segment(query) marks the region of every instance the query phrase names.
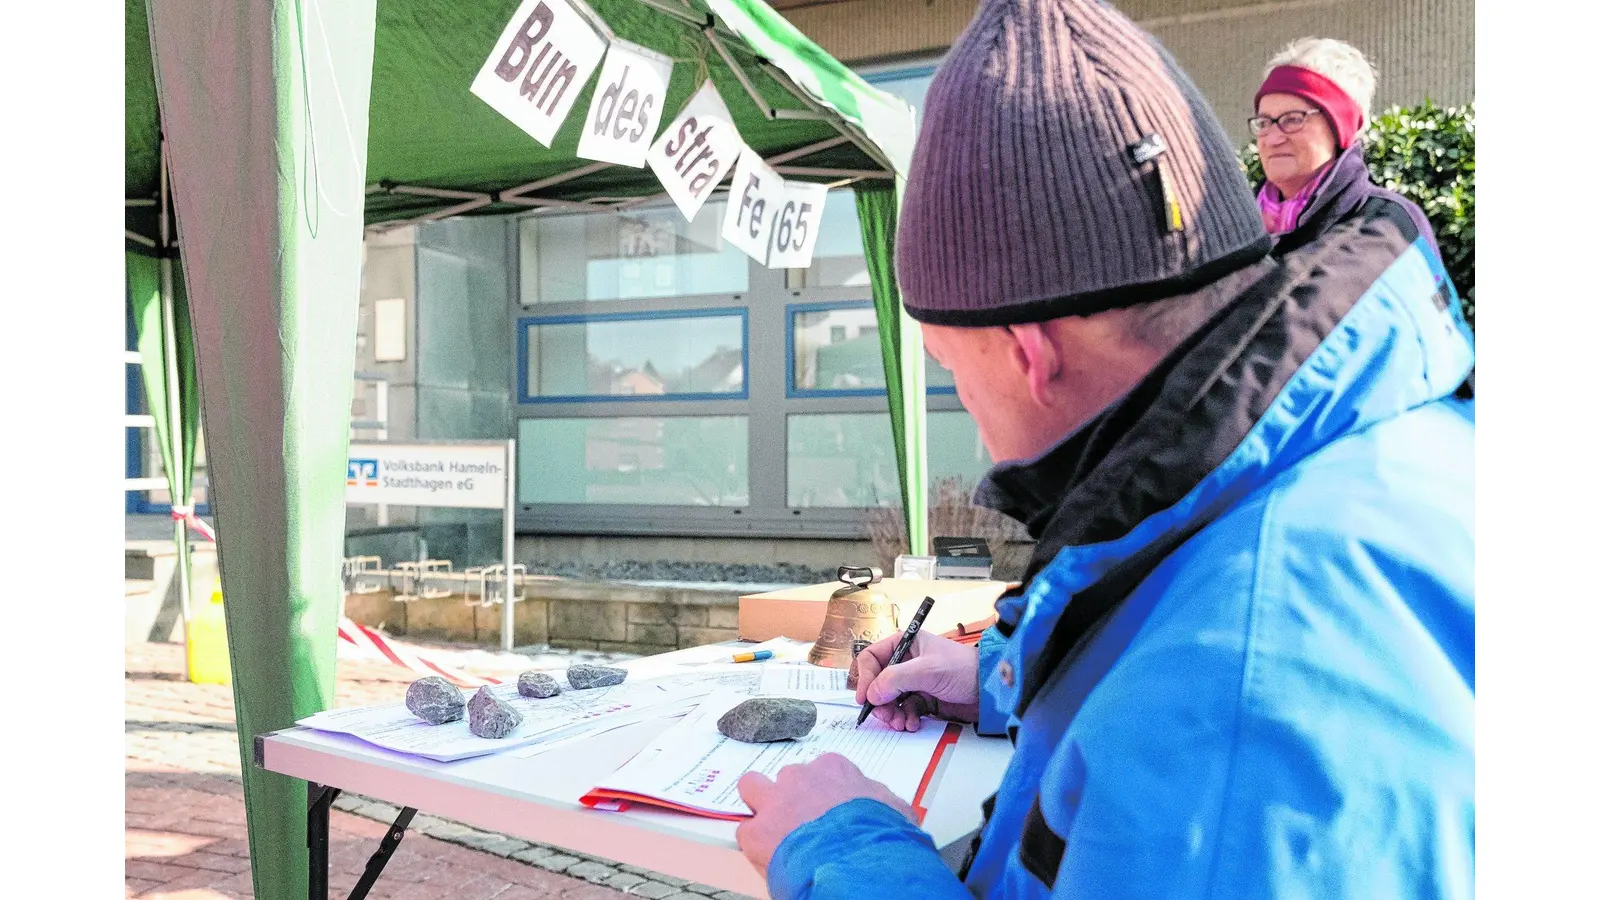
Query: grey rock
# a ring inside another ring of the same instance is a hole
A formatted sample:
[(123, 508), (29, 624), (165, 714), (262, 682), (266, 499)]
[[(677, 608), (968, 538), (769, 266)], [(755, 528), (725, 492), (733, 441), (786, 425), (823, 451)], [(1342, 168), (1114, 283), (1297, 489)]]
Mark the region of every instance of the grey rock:
[(567, 680), (575, 690), (582, 690), (610, 686), (622, 683), (627, 675), (627, 670), (619, 668), (578, 664), (570, 667), (567, 672)]
[(520, 675), (517, 683), (519, 694), (525, 697), (540, 699), (552, 697), (561, 693), (561, 685), (556, 679), (546, 673), (538, 672), (525, 672)]
[(506, 737), (522, 722), (522, 715), (491, 693), (487, 685), (479, 688), (468, 705), (469, 730), (476, 736), (491, 739), (498, 739)]
[(428, 676), (415, 681), (407, 688), (406, 703), (408, 710), (431, 725), (438, 725), (462, 719), (465, 707), (465, 700), (460, 690), (441, 676)]
[(717, 722), (718, 731), (733, 739), (748, 743), (762, 743), (800, 738), (808, 734), (815, 725), (818, 713), (815, 703), (805, 700), (785, 698), (754, 698), (742, 702), (725, 713)]

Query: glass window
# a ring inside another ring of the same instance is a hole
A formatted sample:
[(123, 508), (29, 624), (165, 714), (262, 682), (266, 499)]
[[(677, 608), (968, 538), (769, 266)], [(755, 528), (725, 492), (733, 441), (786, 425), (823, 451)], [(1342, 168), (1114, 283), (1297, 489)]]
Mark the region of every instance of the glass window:
[[(858, 392), (882, 393), (886, 385), (875, 309), (868, 301), (790, 307), (791, 394)], [(930, 355), (925, 355), (926, 385), (930, 393), (954, 393), (953, 376)]]
[[(886, 413), (800, 414), (788, 416), (788, 504), (792, 507), (824, 507), (843, 508), (899, 505), (900, 500), (890, 416)], [(930, 487), (945, 478), (959, 477), (966, 486), (973, 488), (993, 464), (978, 435), (976, 424), (966, 411), (928, 412), (928, 475)]]
[(740, 308), (667, 314), (645, 313), (595, 317), (526, 318), (522, 320), (523, 402), (600, 397), (640, 399), (739, 398), (746, 396), (746, 311)]
[(568, 418), (518, 420), (518, 493), (522, 503), (683, 505), (744, 507), (749, 503), (748, 464), (748, 419), (741, 416), (701, 417)]
[(644, 298), (741, 293), (749, 289), (749, 258), (740, 250), (722, 239), (720, 229), (726, 201), (708, 201), (690, 224), (674, 206), (629, 212), (526, 218), (520, 226), (521, 300), (523, 305)]

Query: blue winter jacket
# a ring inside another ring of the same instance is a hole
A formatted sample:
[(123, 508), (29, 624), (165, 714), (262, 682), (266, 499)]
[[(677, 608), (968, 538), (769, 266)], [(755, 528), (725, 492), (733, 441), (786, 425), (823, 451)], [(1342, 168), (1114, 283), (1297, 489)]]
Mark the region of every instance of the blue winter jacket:
[(944, 866), (928, 835), (881, 802), (854, 800), (797, 829), (778, 846), (767, 875), (774, 898), (914, 897), (1209, 898), (1470, 898), (1474, 874), (1473, 402), (1458, 392), (1474, 361), (1470, 335), (1438, 257), (1402, 214), (1379, 199), (1300, 251), (1256, 264), (1206, 289), (1220, 311), (1125, 400), (1037, 461), (998, 467), (985, 485), (989, 498), (1039, 536), (1043, 560), (1023, 595), (1001, 601), (1000, 622), (980, 643), (981, 732), (1010, 734), (1016, 750), (961, 877)]

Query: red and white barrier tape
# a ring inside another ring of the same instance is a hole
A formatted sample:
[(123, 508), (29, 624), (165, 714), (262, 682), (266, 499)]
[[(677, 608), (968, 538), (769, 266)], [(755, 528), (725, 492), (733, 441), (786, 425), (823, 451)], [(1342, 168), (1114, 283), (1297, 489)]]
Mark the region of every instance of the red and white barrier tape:
[(338, 632), (341, 641), (362, 652), (363, 656), (386, 659), (394, 664), (425, 675), (439, 675), (465, 688), (500, 683), (497, 679), (481, 677), (443, 666), (417, 654), (405, 645), (389, 641), (379, 632), (345, 617), (341, 617)]
[(174, 505), (171, 509), (171, 518), (175, 521), (184, 522), (187, 527), (199, 533), (207, 540), (216, 543), (216, 536), (214, 530), (197, 515), (192, 506), (178, 506)]

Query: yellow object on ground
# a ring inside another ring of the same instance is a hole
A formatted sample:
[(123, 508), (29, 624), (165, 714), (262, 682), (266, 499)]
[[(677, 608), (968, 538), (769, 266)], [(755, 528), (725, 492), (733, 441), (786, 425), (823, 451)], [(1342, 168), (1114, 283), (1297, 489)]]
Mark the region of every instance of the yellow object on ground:
[(190, 683), (231, 685), (231, 674), (221, 590), (212, 592), (209, 602), (195, 605), (186, 633), (186, 647)]

